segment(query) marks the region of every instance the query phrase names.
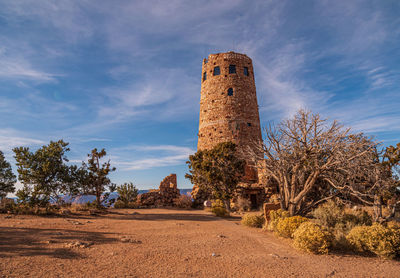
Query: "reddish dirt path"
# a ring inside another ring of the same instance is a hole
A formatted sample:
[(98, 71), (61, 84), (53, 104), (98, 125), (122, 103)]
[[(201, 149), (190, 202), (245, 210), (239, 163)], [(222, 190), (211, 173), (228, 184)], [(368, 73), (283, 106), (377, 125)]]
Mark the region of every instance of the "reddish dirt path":
[[(143, 209), (139, 210), (112, 210), (107, 215), (93, 216), (72, 216), (68, 218), (55, 217), (13, 216), (9, 219), (0, 214), (0, 277), (7, 277), (400, 277), (400, 262), (367, 257), (335, 255), (311, 255), (300, 252), (292, 248), (289, 241), (277, 238), (270, 233), (238, 225), (238, 219), (221, 219), (202, 211), (190, 210)], [(67, 248), (65, 244), (76, 241), (89, 242), (94, 244), (86, 248)], [(122, 242), (121, 237), (142, 242)]]

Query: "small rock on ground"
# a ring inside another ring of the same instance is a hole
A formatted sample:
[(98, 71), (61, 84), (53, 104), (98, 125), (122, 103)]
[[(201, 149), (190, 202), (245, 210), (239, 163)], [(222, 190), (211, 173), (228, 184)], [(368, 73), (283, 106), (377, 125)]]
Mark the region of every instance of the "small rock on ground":
[(67, 248), (86, 248), (94, 244), (92, 242), (88, 242), (74, 241), (76, 242), (71, 242), (64, 245)]
[(126, 236), (121, 236), (120, 239), (121, 242), (126, 243), (130, 243), (141, 244), (142, 242), (142, 241), (134, 239), (130, 237)]

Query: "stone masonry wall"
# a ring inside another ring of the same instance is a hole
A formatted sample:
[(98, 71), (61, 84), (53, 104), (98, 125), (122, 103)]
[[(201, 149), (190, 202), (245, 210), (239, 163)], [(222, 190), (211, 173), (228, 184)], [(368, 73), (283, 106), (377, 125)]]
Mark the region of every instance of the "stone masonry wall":
[(146, 193), (140, 194), (138, 197), (138, 202), (141, 207), (156, 207), (173, 206), (176, 199), (180, 197), (180, 191), (177, 187), (177, 179), (176, 174), (171, 174), (164, 178), (160, 184), (159, 189), (153, 189)]
[(170, 175), (164, 178), (161, 182), (159, 188), (161, 190), (168, 188), (172, 188), (177, 189), (177, 178), (176, 174), (170, 174)]

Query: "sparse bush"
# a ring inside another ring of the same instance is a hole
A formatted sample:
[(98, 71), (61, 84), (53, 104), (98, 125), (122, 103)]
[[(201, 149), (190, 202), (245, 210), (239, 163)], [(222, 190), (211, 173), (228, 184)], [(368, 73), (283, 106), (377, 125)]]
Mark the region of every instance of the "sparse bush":
[(89, 211), (90, 208), (86, 205), (88, 204), (72, 204), (71, 207), (71, 211), (74, 212)]
[(299, 228), (295, 231), (293, 235), (294, 241), (294, 246), (299, 249), (304, 250), (308, 252), (319, 254), (324, 254), (328, 253), (330, 246), (332, 245), (333, 237), (332, 233), (327, 229), (318, 224), (309, 221), (301, 224)]
[(346, 213), (344, 208), (335, 203), (333, 200), (330, 200), (315, 209), (311, 213), (314, 218), (314, 222), (328, 228), (335, 229), (338, 225), (342, 227), (349, 227), (348, 231), (353, 227), (359, 225), (372, 225), (372, 219), (370, 215), (366, 211), (362, 210), (352, 211), (350, 213)]
[(251, 203), (250, 200), (247, 199), (242, 197), (239, 197), (237, 201), (236, 208), (239, 211), (249, 211), (251, 207)]
[(347, 223), (339, 222), (341, 223), (337, 223), (333, 229), (330, 229), (334, 237), (333, 244), (332, 242), (332, 247), (337, 250), (347, 250), (351, 249), (350, 245), (346, 237), (350, 230), (356, 226), (353, 222), (345, 222)]
[(174, 201), (174, 205), (177, 207), (187, 209), (191, 208), (193, 204), (191, 197), (187, 195), (180, 195), (179, 198), (178, 198)]
[(381, 257), (388, 258), (392, 259), (400, 255), (400, 230), (396, 228), (389, 228), (375, 222), (372, 226), (357, 226), (352, 229), (348, 234), (347, 239), (351, 245), (356, 251), (363, 252), (371, 252)]
[(71, 211), (76, 212), (80, 212), (89, 211), (97, 208), (97, 204), (95, 200), (92, 202), (88, 201), (88, 202), (81, 204), (72, 204), (71, 207)]
[(279, 219), (275, 229), (274, 232), (278, 235), (282, 237), (288, 238), (292, 238), (293, 234), (300, 225), (305, 222), (309, 221), (309, 219), (301, 216), (295, 216), (291, 217), (287, 217), (281, 218)]
[(246, 226), (251, 227), (262, 228), (262, 227), (264, 223), (264, 218), (262, 215), (252, 214), (247, 213), (242, 217), (241, 224)]
[(338, 205), (332, 200), (328, 200), (328, 201), (319, 206), (311, 212), (312, 215), (315, 219), (315, 223), (316, 223), (329, 228), (334, 228), (337, 223), (339, 223), (343, 222), (343, 220), (345, 213), (343, 207), (342, 207)]
[(215, 214), (217, 216), (221, 217), (225, 217), (229, 216), (229, 212), (226, 209), (222, 200), (217, 199), (212, 203), (211, 212)]
[(352, 224), (354, 226), (364, 225), (368, 226), (372, 225), (372, 218), (366, 211), (362, 210), (358, 210), (350, 213), (345, 213), (343, 217), (343, 222), (346, 223)]
[(289, 217), (289, 212), (281, 209), (277, 209), (279, 210), (274, 210), (270, 211), (270, 219), (268, 223), (267, 224), (267, 229), (271, 231), (275, 231), (276, 229), (276, 227), (280, 219), (284, 218)]
[(348, 212), (341, 206), (336, 203), (331, 199), (314, 210), (310, 213), (314, 216), (314, 222), (329, 229), (333, 235), (334, 239), (332, 244), (333, 248), (341, 250), (346, 250), (351, 248), (349, 243), (346, 237), (349, 232), (355, 227), (361, 225), (372, 225), (372, 218), (367, 212), (363, 210), (359, 210), (355, 211), (347, 210)]

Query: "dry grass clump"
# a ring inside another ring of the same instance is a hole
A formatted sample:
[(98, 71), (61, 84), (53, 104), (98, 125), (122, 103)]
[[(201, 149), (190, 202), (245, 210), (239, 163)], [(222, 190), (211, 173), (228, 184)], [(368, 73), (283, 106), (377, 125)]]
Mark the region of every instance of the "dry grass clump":
[(139, 205), (138, 205), (136, 201), (132, 202), (129, 202), (127, 203), (121, 200), (117, 200), (114, 204), (114, 208), (119, 209), (129, 208), (130, 209), (138, 208)]
[(241, 224), (245, 226), (258, 228), (262, 228), (263, 225), (265, 221), (263, 215), (253, 214), (247, 213), (242, 217)]
[(329, 249), (331, 246), (334, 238), (331, 232), (326, 228), (318, 224), (311, 222), (303, 222), (299, 227), (293, 234), (294, 242), (294, 246), (299, 249), (312, 253), (320, 254), (324, 254), (328, 253)]

